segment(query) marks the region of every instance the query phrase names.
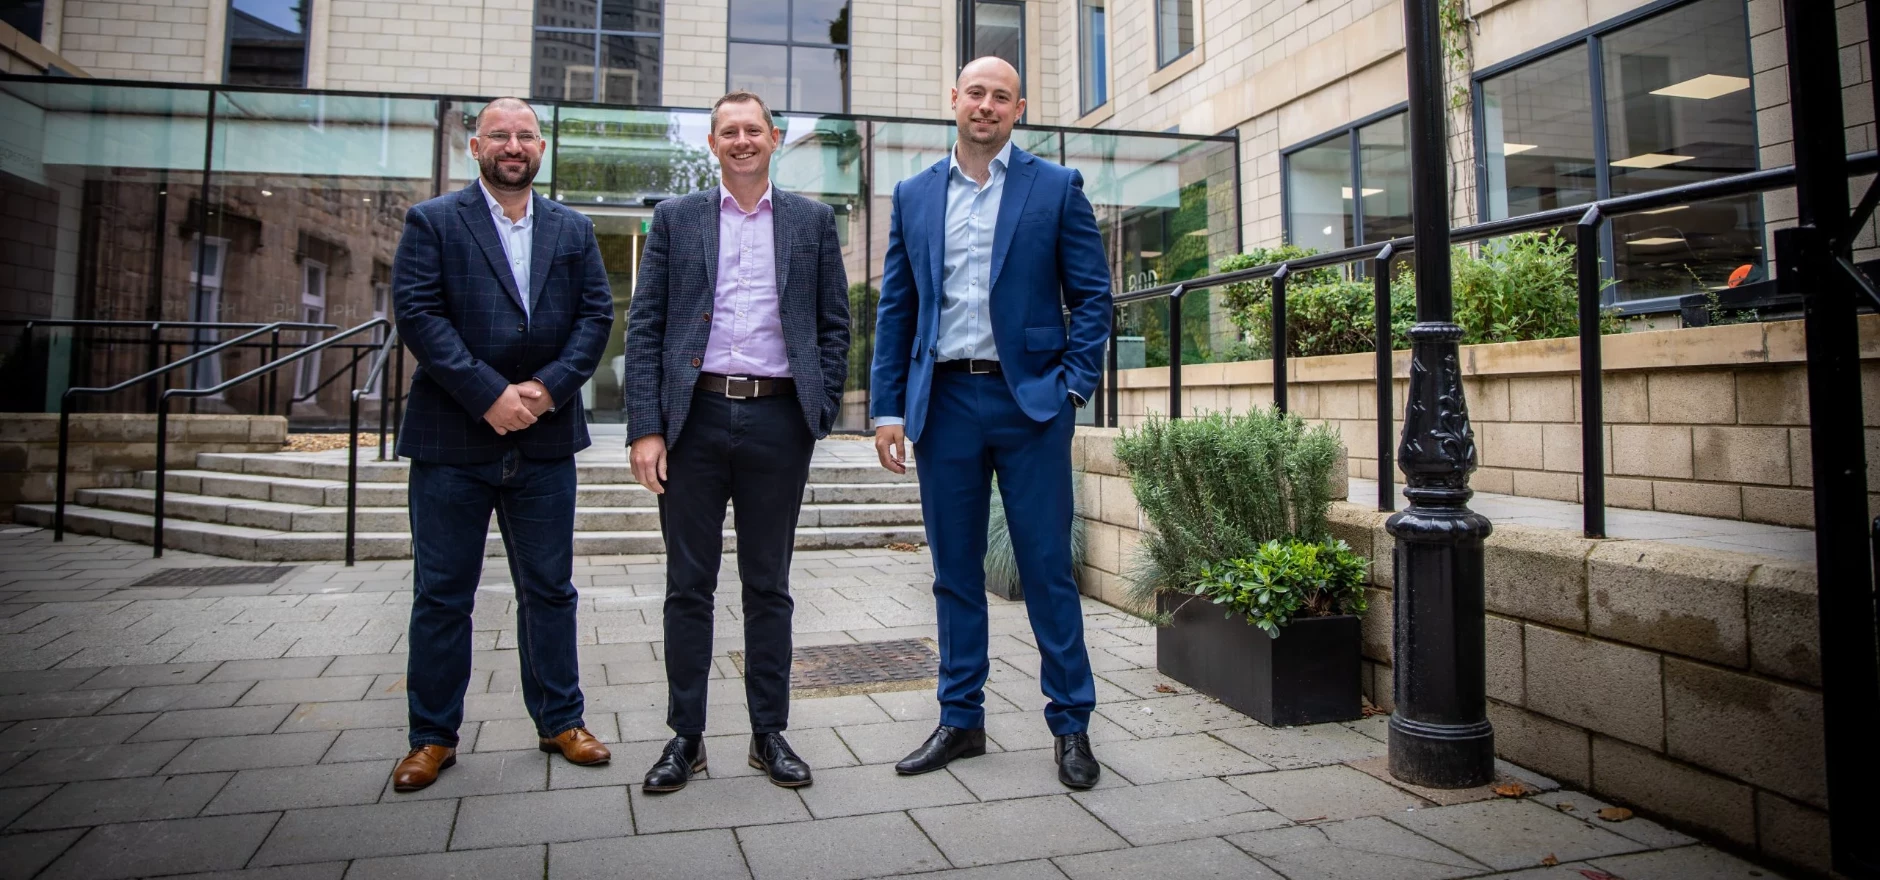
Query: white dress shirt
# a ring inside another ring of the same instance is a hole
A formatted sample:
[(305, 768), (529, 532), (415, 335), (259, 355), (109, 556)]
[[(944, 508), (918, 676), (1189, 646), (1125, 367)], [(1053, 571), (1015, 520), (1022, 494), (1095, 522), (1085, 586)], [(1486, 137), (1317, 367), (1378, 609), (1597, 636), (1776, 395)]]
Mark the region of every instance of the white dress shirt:
[(530, 309), (532, 242), (534, 223), (533, 192), (528, 200), (525, 215), (521, 220), (512, 222), (508, 219), (503, 208), (479, 177), (479, 185), (488, 205), (513, 276), (526, 319)]

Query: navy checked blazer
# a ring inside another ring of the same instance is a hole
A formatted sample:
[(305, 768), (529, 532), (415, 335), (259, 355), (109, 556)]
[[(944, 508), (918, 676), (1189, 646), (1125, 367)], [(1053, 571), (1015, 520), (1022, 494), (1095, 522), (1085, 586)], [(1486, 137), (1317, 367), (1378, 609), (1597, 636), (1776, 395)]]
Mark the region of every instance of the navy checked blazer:
[[(418, 362), (397, 439), (398, 454), (427, 462), (466, 464), (498, 460), (511, 449), (537, 459), (569, 456), (591, 444), (578, 391), (596, 369), (613, 323), (612, 297), (591, 219), (535, 194), (530, 290), (518, 292), (490, 211), (476, 182), (458, 192), (424, 202), (410, 209), (393, 265), (393, 295), (398, 333)], [(482, 417), (509, 385), (539, 379), (549, 392), (555, 408), (521, 431), (499, 436)], [(526, 294), (532, 306), (525, 316), (521, 296)]]
[[(656, 207), (630, 308), (625, 343), (624, 408), (627, 415), (629, 444), (643, 435), (663, 434), (669, 447), (679, 442), (709, 338), (717, 284), (720, 187), (661, 201)], [(777, 288), (784, 343), (798, 399), (810, 433), (820, 439), (829, 432), (839, 413), (848, 370), (849, 325), (847, 276), (832, 208), (827, 204), (773, 188), (772, 202)]]

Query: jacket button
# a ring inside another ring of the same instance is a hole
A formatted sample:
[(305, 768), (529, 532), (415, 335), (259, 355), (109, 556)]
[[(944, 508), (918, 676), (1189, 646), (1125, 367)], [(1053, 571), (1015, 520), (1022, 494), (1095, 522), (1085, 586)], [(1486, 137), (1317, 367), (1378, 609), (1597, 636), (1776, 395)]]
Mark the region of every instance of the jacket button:
[(702, 315), (702, 320), (705, 322), (709, 322), (711, 319), (711, 315), (709, 312)]
[(520, 322), (517, 327), (517, 332), (526, 332), (526, 324)]
[(698, 358), (691, 359), (691, 367), (697, 368), (702, 366), (702, 359)]

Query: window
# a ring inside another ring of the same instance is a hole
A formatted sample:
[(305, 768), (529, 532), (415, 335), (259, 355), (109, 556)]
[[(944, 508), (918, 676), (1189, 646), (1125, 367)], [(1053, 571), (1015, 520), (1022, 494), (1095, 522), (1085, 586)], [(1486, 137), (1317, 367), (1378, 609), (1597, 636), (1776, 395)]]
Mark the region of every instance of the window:
[(979, 57), (994, 56), (1004, 59), (1018, 71), (1022, 84), (1025, 77), (1024, 5), (1016, 0), (966, 0), (962, 3), (960, 55), (959, 62), (960, 67)]
[(1079, 0), (1079, 38), (1080, 112), (1086, 114), (1107, 103), (1107, 39), (1106, 0)]
[[(192, 261), (189, 279), (194, 291), (188, 320), (195, 322), (222, 322), (222, 296), (229, 239), (217, 237), (204, 238), (199, 234), (192, 237), (189, 247)], [(191, 366), (191, 385), (195, 388), (207, 388), (221, 383), (223, 376), (221, 356), (215, 355), (196, 362)], [(194, 348), (200, 350), (220, 342), (217, 331), (199, 329), (192, 332)]]
[(306, 86), (307, 34), (313, 0), (230, 0), (228, 20), (225, 82), (232, 84), (299, 88)]
[(848, 0), (730, 0), (727, 81), (728, 90), (745, 89), (761, 95), (773, 111), (846, 113), (849, 105), (850, 49)]
[(1191, 51), (1195, 47), (1194, 26), (1194, 5), (1197, 0), (1155, 0), (1157, 67), (1164, 67)]
[(1378, 243), (1411, 234), (1407, 115), (1398, 108), (1385, 114), (1284, 152), (1285, 241), (1322, 252), (1369, 243)]
[[(316, 324), (325, 322), (327, 268), (325, 264), (309, 259), (302, 262), (302, 276), (301, 307), (298, 320), (305, 323)], [(321, 380), (320, 364), (321, 353), (317, 352), (297, 362), (297, 372), (295, 385), (297, 398), (310, 397), (319, 387)], [(321, 332), (316, 330), (305, 330), (302, 335), (303, 343), (310, 345), (320, 340)]]
[[(1493, 219), (1753, 171), (1758, 164), (1745, 6), (1733, 0), (1696, 0), (1647, 17), (1593, 30), (1584, 41), (1535, 60), (1518, 59), (1505, 71), (1492, 70), (1478, 81), (1482, 212)], [(1609, 295), (1616, 302), (1696, 294), (1729, 286), (1731, 277), (1752, 281), (1765, 279), (1761, 196), (1747, 196), (1698, 203), (1613, 219), (1602, 246), (1616, 283)]]
[(652, 105), (660, 104), (662, 0), (538, 0), (536, 10), (532, 92), (537, 98), (606, 103)]
[(7, 0), (0, 3), (0, 21), (12, 26), (32, 41), (42, 41), (44, 6), (43, 0)]

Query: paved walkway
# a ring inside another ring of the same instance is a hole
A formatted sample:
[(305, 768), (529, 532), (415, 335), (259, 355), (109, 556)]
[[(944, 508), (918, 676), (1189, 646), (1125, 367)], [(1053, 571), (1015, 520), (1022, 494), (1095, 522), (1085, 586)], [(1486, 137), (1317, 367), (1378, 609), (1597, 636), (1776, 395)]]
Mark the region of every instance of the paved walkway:
[[(477, 614), (476, 659), (459, 764), (426, 792), (394, 794), (386, 781), (405, 748), (403, 681), (409, 562), (304, 565), (272, 584), (205, 588), (128, 586), (155, 570), (229, 562), (179, 553), (153, 561), (146, 547), (79, 535), (55, 545), (44, 530), (0, 526), (0, 877), (114, 878), (179, 875), (307, 880), (315, 878), (855, 878), (917, 874), (940, 878), (1290, 878), (1405, 880), (1474, 877), (1658, 880), (1776, 877), (1641, 818), (1608, 824), (1594, 817), (1603, 804), (1509, 767), (1533, 794), (1412, 792), (1383, 779), (1384, 720), (1270, 730), (1154, 673), (1154, 629), (1098, 603), (1084, 602), (1100, 705), (1091, 733), (1106, 771), (1098, 789), (1071, 795), (1056, 783), (1024, 607), (992, 599), (994, 669), (988, 690), (990, 754), (923, 777), (897, 778), (889, 766), (930, 732), (937, 711), (928, 690), (797, 700), (790, 739), (817, 770), (812, 788), (777, 789), (744, 766), (743, 691), (726, 652), (740, 648), (735, 586), (721, 590), (712, 772), (678, 794), (646, 797), (636, 783), (665, 739), (659, 617), (663, 574), (658, 557), (580, 558), (582, 666), (592, 730), (616, 746), (610, 767), (577, 768), (538, 752), (519, 696), (514, 624), (506, 573), (492, 568)], [(926, 554), (882, 550), (799, 553), (794, 571), (799, 645), (934, 636)]]

